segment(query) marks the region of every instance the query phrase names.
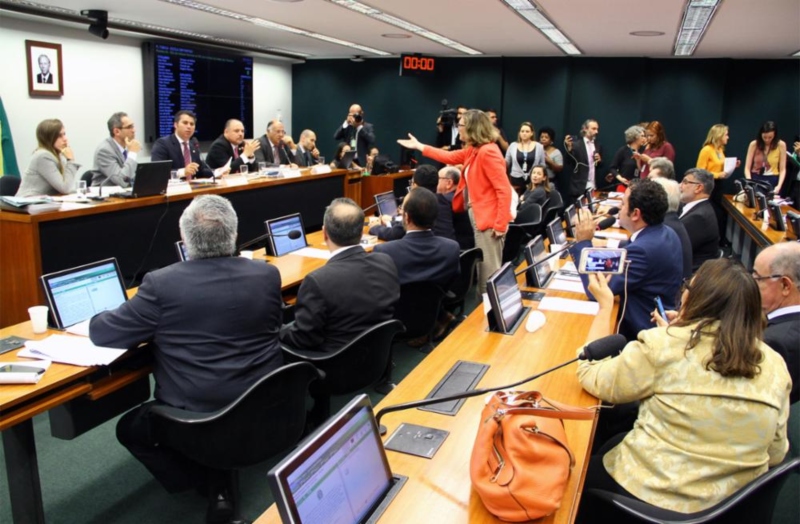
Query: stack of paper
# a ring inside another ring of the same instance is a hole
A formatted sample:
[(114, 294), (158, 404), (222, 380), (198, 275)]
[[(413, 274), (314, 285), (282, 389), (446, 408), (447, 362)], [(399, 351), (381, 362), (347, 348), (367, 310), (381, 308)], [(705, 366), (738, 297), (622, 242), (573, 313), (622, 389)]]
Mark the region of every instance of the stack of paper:
[(19, 357), (42, 359), (67, 364), (82, 366), (108, 365), (122, 355), (127, 350), (96, 346), (87, 338), (62, 335), (52, 335), (42, 340), (26, 342), (25, 348), (18, 353)]

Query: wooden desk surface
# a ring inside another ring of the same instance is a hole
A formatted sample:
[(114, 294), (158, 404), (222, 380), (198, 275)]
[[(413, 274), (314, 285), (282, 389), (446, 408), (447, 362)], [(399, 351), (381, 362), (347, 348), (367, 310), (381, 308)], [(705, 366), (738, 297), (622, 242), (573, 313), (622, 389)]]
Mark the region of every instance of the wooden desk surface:
[[(786, 232), (777, 231), (769, 227), (763, 228), (763, 220), (754, 218), (756, 209), (747, 207), (745, 203), (739, 202), (735, 202), (732, 195), (725, 195), (723, 202), (723, 206), (727, 208), (729, 214), (755, 242), (760, 247), (764, 247), (781, 242), (788, 239)], [(782, 206), (781, 209), (784, 214), (788, 211), (792, 211), (797, 212), (797, 210), (789, 206)]]
[[(508, 383), (547, 369), (575, 357), (577, 349), (583, 345), (593, 316), (566, 313), (546, 312), (547, 322), (537, 333), (527, 333), (523, 324), (513, 336), (486, 332), (487, 322), (480, 306), (457, 328), (375, 408), (376, 412), (383, 407), (422, 398), (433, 388), (456, 361), (463, 360), (491, 364), (489, 369), (479, 384), (480, 388)], [(387, 439), (402, 421), (450, 431), (449, 436), (432, 460), (387, 451), (392, 472), (408, 476), (409, 480), (381, 518), (380, 522), (493, 523), (500, 521), (487, 512), (477, 495), (472, 491), (469, 475), (469, 462), (485, 398), (477, 397), (467, 400), (455, 418), (415, 409), (385, 415), (381, 422), (388, 428)], [(594, 430), (595, 423), (584, 421), (565, 421), (568, 440), (577, 460), (566, 491), (561, 510), (540, 522), (566, 523), (574, 520)], [(539, 390), (552, 399), (578, 406), (594, 406), (598, 401), (581, 388), (576, 379), (576, 363), (517, 388), (521, 390)], [(274, 504), (254, 524), (263, 524), (281, 522)], [(547, 291), (548, 296), (577, 298), (581, 295), (565, 292)]]

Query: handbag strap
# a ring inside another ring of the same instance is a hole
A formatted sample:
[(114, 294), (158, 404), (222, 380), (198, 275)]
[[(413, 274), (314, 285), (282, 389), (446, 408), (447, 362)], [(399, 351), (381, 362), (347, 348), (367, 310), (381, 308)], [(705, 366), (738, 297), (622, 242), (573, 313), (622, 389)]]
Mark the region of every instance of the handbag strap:
[(548, 399), (543, 396), (538, 391), (522, 392), (501, 391), (495, 395), (506, 407), (499, 407), (498, 411), (510, 414), (522, 414), (542, 416), (548, 418), (579, 420), (591, 420), (595, 417), (598, 406), (587, 408), (573, 406)]

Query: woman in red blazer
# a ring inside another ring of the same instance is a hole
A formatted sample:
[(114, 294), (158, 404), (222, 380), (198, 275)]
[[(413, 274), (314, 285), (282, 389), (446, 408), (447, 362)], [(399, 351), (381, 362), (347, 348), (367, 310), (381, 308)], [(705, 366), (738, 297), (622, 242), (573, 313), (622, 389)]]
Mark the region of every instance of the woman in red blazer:
[(410, 133), (408, 139), (401, 139), (397, 142), (406, 148), (420, 150), (424, 156), (449, 165), (461, 165), (461, 175), (453, 201), (453, 212), (468, 212), (474, 229), (476, 246), (483, 250), (483, 261), (479, 267), (479, 290), (485, 292), (487, 278), (501, 266), (504, 238), (511, 220), (511, 186), (506, 175), (506, 166), (504, 158), (496, 144), (497, 132), (486, 113), (475, 109), (466, 111), (458, 122), (459, 136), (465, 147), (459, 150), (447, 151), (422, 144)]

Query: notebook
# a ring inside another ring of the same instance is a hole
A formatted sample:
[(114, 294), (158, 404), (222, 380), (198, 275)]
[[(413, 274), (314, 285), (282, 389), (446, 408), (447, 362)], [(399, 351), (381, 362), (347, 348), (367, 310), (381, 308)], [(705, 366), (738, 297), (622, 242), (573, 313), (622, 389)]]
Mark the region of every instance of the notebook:
[(41, 279), (50, 310), (53, 325), (58, 329), (70, 328), (70, 332), (88, 336), (88, 322), (94, 315), (103, 311), (115, 309), (127, 300), (125, 286), (116, 259), (110, 258), (81, 266), (43, 275)]
[[(268, 239), (267, 250), (270, 255), (279, 257), (291, 252), (304, 248), (308, 246), (300, 213), (296, 213), (286, 216), (265, 221), (266, 232), (270, 235)], [(293, 232), (299, 233), (298, 238), (292, 239), (289, 235)]]
[(323, 522), (335, 522), (341, 524), (352, 524), (376, 521), (407, 479), (401, 476), (392, 474), (368, 397), (363, 394), (355, 398), (308, 437), (268, 473), (268, 481), (283, 523), (312, 524)]
[(138, 163), (135, 176), (131, 190), (115, 194), (114, 196), (125, 198), (139, 198), (158, 195), (165, 194), (169, 183), (172, 163), (169, 159), (164, 161), (158, 161)]

